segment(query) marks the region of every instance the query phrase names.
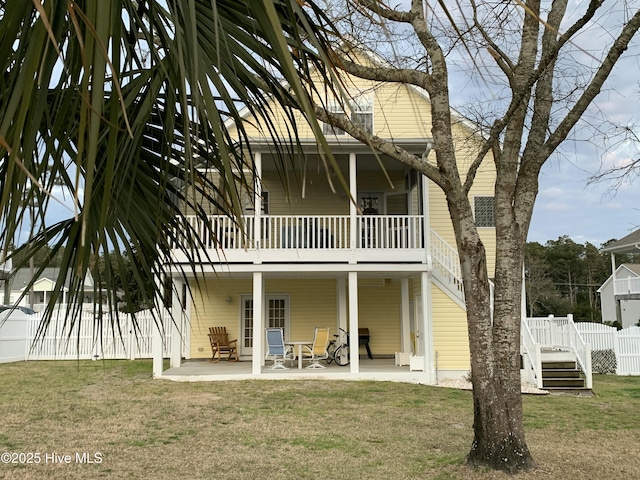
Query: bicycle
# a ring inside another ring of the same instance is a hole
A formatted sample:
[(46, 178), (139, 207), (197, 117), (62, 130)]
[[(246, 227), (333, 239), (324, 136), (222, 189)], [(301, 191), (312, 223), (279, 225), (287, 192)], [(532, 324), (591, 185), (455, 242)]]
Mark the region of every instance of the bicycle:
[(338, 366), (347, 366), (350, 362), (349, 337), (348, 332), (339, 327), (339, 334), (334, 335), (334, 340), (331, 340), (327, 349), (328, 355), (325, 363), (330, 364), (334, 360)]

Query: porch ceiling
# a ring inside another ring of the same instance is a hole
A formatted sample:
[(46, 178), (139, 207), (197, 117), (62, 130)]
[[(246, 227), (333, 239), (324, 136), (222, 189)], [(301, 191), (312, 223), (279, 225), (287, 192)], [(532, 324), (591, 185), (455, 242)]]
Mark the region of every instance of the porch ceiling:
[[(299, 265), (293, 264), (278, 265), (274, 264), (228, 265), (214, 269), (206, 269), (202, 272), (198, 271), (198, 275), (202, 274), (213, 275), (218, 278), (227, 279), (247, 279), (252, 278), (254, 272), (260, 272), (269, 278), (306, 278), (310, 279), (347, 278), (349, 272), (353, 271), (357, 272), (359, 278), (385, 278), (400, 279), (415, 276), (427, 271), (427, 264), (405, 264), (401, 271), (398, 264), (348, 264), (342, 265), (316, 264), (303, 264)], [(188, 278), (194, 277), (192, 272), (186, 272)]]
[[(401, 162), (381, 154), (376, 155), (370, 147), (350, 138), (343, 138), (339, 139), (328, 139), (328, 142), (340, 168), (345, 175), (348, 171), (349, 153), (357, 153), (357, 165), (358, 171), (381, 171), (380, 162), (386, 171), (404, 171), (409, 168)], [(301, 141), (302, 151), (307, 163), (307, 168), (323, 167), (323, 162), (319, 152), (317, 143), (313, 140), (303, 140)], [(276, 170), (276, 153), (270, 144), (258, 141), (252, 141), (252, 147), (256, 151), (262, 151), (262, 167), (264, 171)], [(393, 142), (408, 151), (417, 155), (421, 155), (425, 151), (427, 139), (406, 139)]]

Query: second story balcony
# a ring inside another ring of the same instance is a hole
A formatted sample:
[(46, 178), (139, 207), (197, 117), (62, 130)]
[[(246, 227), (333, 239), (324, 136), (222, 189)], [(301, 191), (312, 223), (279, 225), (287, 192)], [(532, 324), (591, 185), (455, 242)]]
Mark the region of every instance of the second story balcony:
[(188, 216), (187, 220), (202, 241), (210, 257), (229, 263), (296, 262), (341, 262), (348, 263), (371, 262), (412, 262), (421, 263), (426, 261), (424, 215), (281, 215), (245, 216), (238, 222), (226, 216), (211, 215), (208, 219), (208, 226), (194, 216)]
[(623, 299), (632, 300), (640, 299), (640, 277), (625, 277), (627, 278), (615, 279), (614, 282), (614, 295), (619, 299)]

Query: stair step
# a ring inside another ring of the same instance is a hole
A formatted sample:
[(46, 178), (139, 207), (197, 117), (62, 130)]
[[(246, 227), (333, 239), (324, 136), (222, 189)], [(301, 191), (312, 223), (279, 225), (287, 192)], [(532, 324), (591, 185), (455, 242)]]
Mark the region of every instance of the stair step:
[(567, 394), (569, 395), (589, 397), (594, 396), (593, 390), (585, 387), (545, 387), (544, 389), (548, 391), (553, 394)]
[(544, 389), (556, 387), (559, 388), (584, 387), (585, 386), (585, 382), (583, 378), (543, 378), (543, 387)]
[(561, 370), (576, 369), (576, 361), (546, 361), (542, 363), (542, 370)]
[(574, 368), (572, 369), (543, 369), (542, 374), (542, 378), (580, 378), (581, 374), (580, 370)]

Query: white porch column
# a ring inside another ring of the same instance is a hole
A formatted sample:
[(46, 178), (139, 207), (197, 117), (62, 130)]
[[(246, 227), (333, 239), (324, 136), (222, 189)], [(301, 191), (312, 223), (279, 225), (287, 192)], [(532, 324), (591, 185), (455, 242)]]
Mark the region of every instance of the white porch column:
[(253, 333), (252, 366), (252, 373), (257, 375), (261, 373), (264, 362), (264, 345), (265, 341), (264, 336), (264, 283), (262, 272), (253, 272)]
[(421, 277), (421, 285), (422, 319), (417, 320), (422, 322), (422, 329), (423, 334), (420, 340), (422, 343), (422, 350), (424, 353), (424, 372), (428, 374), (428, 381), (432, 383), (436, 381), (435, 361), (435, 357), (433, 337), (432, 313), (431, 308), (432, 303), (431, 272), (422, 272)]
[(350, 361), (350, 373), (359, 373), (359, 345), (358, 326), (359, 322), (358, 315), (358, 273), (353, 271), (348, 273), (349, 289), (349, 327)]
[[(357, 215), (357, 204), (355, 203), (357, 200), (357, 170), (356, 153), (353, 152), (349, 154), (349, 185), (351, 198), (349, 199), (350, 225), (350, 248), (353, 253), (358, 246)], [(356, 262), (352, 259), (352, 263)]]
[[(152, 343), (153, 363), (153, 377), (157, 378), (162, 376), (163, 368), (163, 341), (162, 334), (161, 329), (160, 331), (161, 326), (154, 322), (153, 331)], [(161, 308), (159, 313), (158, 311), (159, 318), (158, 320), (161, 325), (162, 319), (162, 310)]]
[[(161, 377), (163, 370), (163, 356), (164, 352), (163, 343), (163, 338), (164, 332), (162, 331), (164, 314), (164, 305), (158, 305), (156, 313), (156, 321), (154, 322), (152, 336), (152, 374), (154, 378)], [(157, 288), (162, 292), (164, 287), (164, 275), (155, 275), (154, 280)]]
[(181, 366), (182, 350), (182, 314), (181, 301), (179, 293), (182, 289), (182, 282), (173, 282), (172, 287), (171, 318), (170, 324), (171, 334), (171, 344), (170, 367), (175, 368)]
[[(256, 152), (254, 158), (255, 177), (254, 180), (254, 203), (255, 207), (254, 216), (254, 234), (255, 248), (259, 251), (261, 247), (262, 229), (261, 221), (262, 203), (262, 167), (261, 152)], [(258, 259), (255, 263), (261, 263)]]
[(409, 290), (409, 278), (402, 278), (401, 281), (401, 352), (411, 352), (410, 324), (410, 313)]
[[(338, 310), (337, 314), (338, 318), (338, 327), (348, 331), (347, 320), (348, 322), (347, 305), (347, 299), (346, 278), (338, 278), (337, 281), (337, 300), (338, 298), (337, 306)], [(336, 334), (339, 332), (335, 332)]]

